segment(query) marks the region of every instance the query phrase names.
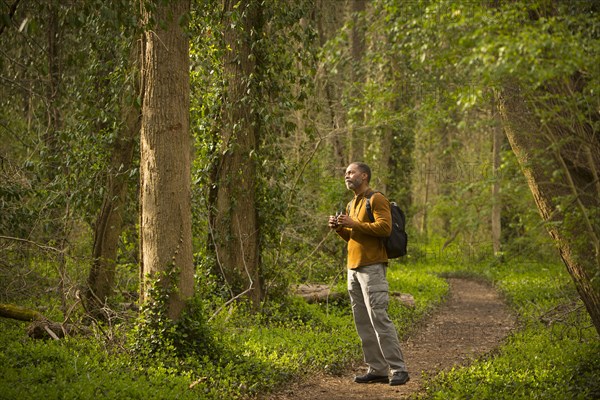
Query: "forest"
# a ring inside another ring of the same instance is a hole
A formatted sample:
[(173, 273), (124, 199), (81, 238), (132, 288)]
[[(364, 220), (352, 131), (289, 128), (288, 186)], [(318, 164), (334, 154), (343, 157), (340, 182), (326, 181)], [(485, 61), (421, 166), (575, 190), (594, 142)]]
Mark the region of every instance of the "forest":
[[(364, 366), (347, 292), (345, 243), (327, 225), (328, 217), (344, 209), (354, 194), (343, 183), (347, 165), (359, 160), (374, 171), (370, 185), (403, 208), (407, 218), (408, 254), (389, 261), (390, 315), (402, 340), (409, 340), (451, 300), (454, 280), (477, 282), (500, 298), (516, 322), (488, 350), (461, 362), (428, 371), (411, 370), (411, 351), (405, 351), (412, 382), (401, 392), (381, 387), (371, 398), (451, 399), (600, 399), (600, 2), (583, 0), (1, 0), (0, 11), (0, 399), (359, 399), (350, 377)], [(347, 383), (320, 398), (313, 382), (345, 378)], [(327, 288), (318, 300), (300, 296), (299, 287)], [(465, 345), (476, 331), (466, 328)]]

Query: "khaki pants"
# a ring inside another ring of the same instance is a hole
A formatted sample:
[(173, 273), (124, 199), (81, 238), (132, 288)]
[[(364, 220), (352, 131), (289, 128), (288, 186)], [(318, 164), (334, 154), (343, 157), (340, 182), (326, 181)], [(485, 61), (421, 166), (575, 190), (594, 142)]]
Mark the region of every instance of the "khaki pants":
[(406, 371), (406, 367), (404, 362), (396, 329), (388, 314), (389, 290), (386, 275), (387, 266), (383, 264), (375, 264), (348, 270), (348, 287), (356, 329), (361, 340), (364, 357), (364, 361), (368, 364), (370, 373), (385, 376), (389, 372)]

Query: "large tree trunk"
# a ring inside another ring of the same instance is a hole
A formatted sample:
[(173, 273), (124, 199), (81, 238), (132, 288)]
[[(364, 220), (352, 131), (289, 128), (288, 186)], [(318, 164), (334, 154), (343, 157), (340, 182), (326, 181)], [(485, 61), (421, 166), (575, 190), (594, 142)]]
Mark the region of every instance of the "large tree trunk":
[(146, 303), (149, 299), (148, 287), (152, 278), (161, 278), (162, 289), (168, 290), (168, 318), (178, 319), (187, 299), (194, 294), (194, 272), (191, 233), (191, 140), (189, 132), (190, 89), (189, 84), (189, 42), (180, 21), (185, 20), (190, 8), (190, 0), (175, 0), (168, 2), (157, 0), (143, 12), (145, 23), (150, 25), (146, 27), (144, 57), (142, 70), (143, 92), (142, 121), (141, 127), (140, 190), (141, 293), (141, 299)]
[[(88, 279), (88, 287), (85, 295), (88, 311), (101, 318), (105, 316), (101, 311), (112, 293), (116, 269), (116, 262), (119, 240), (122, 230), (123, 213), (128, 191), (128, 178), (133, 158), (136, 138), (140, 131), (140, 109), (130, 100), (136, 98), (139, 90), (139, 85), (135, 85), (125, 90), (122, 103), (122, 120), (123, 124), (113, 145), (111, 158), (103, 203), (95, 225), (94, 234), (94, 244), (92, 252), (92, 264)], [(133, 66), (139, 57), (139, 46), (132, 46), (131, 58)], [(139, 79), (133, 79), (134, 83)], [(137, 65), (133, 68), (138, 69)]]
[[(365, 14), (366, 5), (365, 0), (351, 0), (352, 11), (351, 15), (354, 23), (351, 36), (352, 76), (352, 82), (353, 88), (351, 89), (352, 97), (351, 101), (357, 102), (362, 95), (357, 88), (364, 84), (364, 74), (362, 70), (362, 62), (365, 51)], [(363, 131), (364, 121), (364, 110), (359, 106), (354, 106), (355, 112), (350, 111), (350, 120), (352, 121), (349, 131), (350, 153), (350, 158), (349, 162), (352, 162), (364, 160), (366, 147), (365, 144), (367, 134)]]
[[(542, 218), (547, 222), (547, 229), (556, 243), (563, 261), (567, 268), (599, 334), (600, 334), (600, 271), (598, 235), (598, 211), (600, 207), (600, 195), (598, 187), (598, 171), (600, 171), (600, 145), (597, 134), (593, 134), (590, 127), (571, 124), (562, 126), (555, 124), (542, 126), (534, 115), (530, 102), (525, 101), (519, 87), (507, 87), (499, 96), (499, 107), (508, 139), (525, 175)], [(566, 96), (571, 88), (556, 87), (551, 89)]]
[(264, 295), (260, 269), (259, 228), (257, 214), (256, 187), (256, 156), (259, 140), (259, 123), (258, 116), (252, 103), (257, 96), (258, 87), (254, 81), (257, 72), (256, 63), (258, 56), (254, 48), (260, 31), (261, 11), (259, 3), (249, 0), (244, 0), (238, 3), (234, 2), (226, 2), (225, 14), (229, 20), (225, 21), (225, 45), (227, 49), (224, 61), (224, 74), (226, 82), (226, 89), (223, 102), (221, 139), (222, 143), (220, 162), (216, 172), (216, 192), (212, 218), (213, 236), (218, 266), (234, 295), (245, 294), (250, 298), (254, 305), (258, 306)]

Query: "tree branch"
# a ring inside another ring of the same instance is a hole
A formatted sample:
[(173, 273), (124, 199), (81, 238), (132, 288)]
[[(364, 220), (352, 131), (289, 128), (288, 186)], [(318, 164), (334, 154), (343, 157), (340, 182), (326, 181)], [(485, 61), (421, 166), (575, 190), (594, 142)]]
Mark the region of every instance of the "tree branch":
[[(8, 15), (10, 20), (12, 20), (16, 11), (18, 5), (20, 1), (21, 0), (15, 0), (13, 4), (11, 6)], [(0, 35), (2, 34), (7, 26), (8, 25), (3, 24), (1, 25), (0, 26)]]
[(46, 251), (53, 251), (57, 253), (63, 253), (64, 251), (51, 246), (43, 245), (37, 243), (29, 240), (28, 239), (18, 238), (0, 235), (0, 239), (13, 241), (20, 242), (32, 245)]

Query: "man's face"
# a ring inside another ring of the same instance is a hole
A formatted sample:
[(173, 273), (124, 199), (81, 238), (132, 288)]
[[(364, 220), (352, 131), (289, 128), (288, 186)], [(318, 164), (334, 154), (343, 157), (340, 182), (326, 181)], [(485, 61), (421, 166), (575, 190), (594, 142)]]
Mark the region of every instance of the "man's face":
[(345, 181), (346, 185), (349, 190), (353, 190), (361, 186), (363, 182), (366, 178), (366, 174), (362, 172), (358, 169), (356, 165), (352, 164), (347, 167), (345, 174)]

